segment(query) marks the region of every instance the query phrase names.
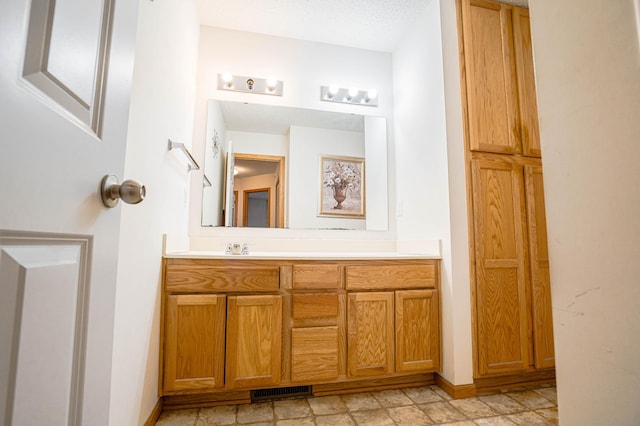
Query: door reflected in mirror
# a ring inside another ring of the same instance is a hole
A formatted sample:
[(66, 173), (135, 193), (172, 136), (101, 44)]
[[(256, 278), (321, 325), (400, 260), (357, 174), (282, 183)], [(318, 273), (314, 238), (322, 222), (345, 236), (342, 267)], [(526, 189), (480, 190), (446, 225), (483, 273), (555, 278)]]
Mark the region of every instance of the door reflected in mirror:
[[(210, 100), (208, 104), (207, 131), (204, 158), (204, 174), (212, 185), (202, 187), (202, 226), (229, 226), (310, 229), (388, 230), (386, 119), (379, 117), (372, 117), (353, 114), (234, 102)], [(335, 156), (364, 158), (367, 164), (366, 187), (366, 217), (328, 217), (320, 215), (320, 198), (322, 187), (319, 159), (325, 156)], [(225, 221), (225, 205), (232, 215)], [(234, 173), (224, 173), (230, 165)]]

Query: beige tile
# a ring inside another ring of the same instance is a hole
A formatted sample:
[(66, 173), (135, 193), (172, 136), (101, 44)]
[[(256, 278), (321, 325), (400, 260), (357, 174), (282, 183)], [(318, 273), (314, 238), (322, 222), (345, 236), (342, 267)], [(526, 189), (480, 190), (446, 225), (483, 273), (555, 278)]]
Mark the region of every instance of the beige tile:
[(519, 425), (529, 426), (540, 425), (549, 425), (554, 424), (543, 417), (531, 411), (524, 412), (505, 416), (514, 422)]
[(466, 399), (462, 399), (449, 401), (449, 403), (460, 411), (468, 417), (473, 419), (477, 418), (494, 416), (500, 413), (493, 410), (486, 404), (477, 398), (468, 398)]
[(237, 423), (243, 424), (261, 422), (273, 422), (274, 418), (273, 408), (271, 402), (264, 403), (260, 403), (246, 404), (238, 406), (237, 417)]
[(347, 407), (339, 395), (334, 395), (332, 396), (328, 396), (309, 398), (307, 400), (312, 410), (315, 415), (323, 415), (343, 413), (347, 411)]
[(439, 402), (443, 400), (441, 396), (428, 386), (423, 387), (404, 388), (403, 391), (410, 399), (416, 403), (420, 404), (422, 403)]
[(408, 406), (389, 408), (387, 411), (390, 417), (394, 420), (397, 425), (431, 425), (433, 423), (426, 413), (414, 405)]
[(507, 395), (526, 407), (533, 410), (545, 408), (550, 408), (556, 405), (547, 399), (541, 396), (537, 392), (530, 390), (521, 392), (511, 392), (507, 393)]
[(195, 424), (196, 426), (229, 425), (236, 425), (236, 412), (237, 408), (234, 404), (230, 406), (222, 406), (203, 408), (200, 409), (197, 420)]
[(476, 426), (476, 423), (472, 422), (474, 421), (467, 420), (463, 420), (465, 421), (461, 421), (450, 423), (446, 423), (439, 425), (442, 426)]
[(198, 412), (198, 409), (188, 409), (186, 410), (168, 410), (163, 412), (156, 423), (157, 426), (192, 426), (195, 424)]
[(366, 392), (368, 393), (350, 394), (340, 396), (350, 412), (361, 410), (370, 410), (374, 409), (381, 408), (381, 406), (378, 402), (372, 395), (373, 394)]
[(290, 399), (288, 400), (279, 400), (273, 402), (275, 415), (278, 420), (283, 419), (290, 419), (308, 417), (312, 415), (312, 412), (306, 399)]
[(257, 422), (255, 423), (242, 424), (245, 426), (275, 426), (275, 422)]
[(333, 415), (319, 416), (315, 418), (317, 426), (356, 426), (354, 421), (349, 414), (335, 414)]
[(558, 408), (556, 407), (552, 407), (554, 408), (549, 408), (537, 410), (535, 412), (539, 415), (540, 415), (546, 419), (551, 423), (549, 424), (558, 425), (559, 423)]
[(421, 404), (418, 406), (436, 423), (442, 423), (459, 421), (467, 419), (464, 414), (463, 414), (454, 407), (447, 402), (435, 402), (437, 403)]
[(557, 389), (554, 387), (547, 387), (543, 388), (536, 389), (533, 391), (545, 398), (553, 402), (557, 405)]
[(381, 426), (394, 425), (394, 422), (389, 416), (384, 409), (377, 409), (373, 410), (365, 410), (352, 412), (351, 415), (354, 419), (357, 425), (377, 426)]
[(511, 414), (527, 410), (527, 408), (505, 394), (493, 394), (477, 397), (479, 399), (500, 414)]
[(372, 393), (372, 394), (378, 401), (383, 407), (394, 407), (411, 405), (414, 402), (406, 396), (401, 390), (397, 389), (388, 390), (380, 391)]
[(315, 426), (316, 424), (314, 421), (313, 417), (309, 417), (305, 418), (300, 418), (292, 419), (278, 420), (276, 424), (278, 426)]
[(479, 419), (475, 419), (475, 424), (483, 426), (513, 426), (517, 424), (505, 417), (501, 416), (496, 417), (491, 417)]

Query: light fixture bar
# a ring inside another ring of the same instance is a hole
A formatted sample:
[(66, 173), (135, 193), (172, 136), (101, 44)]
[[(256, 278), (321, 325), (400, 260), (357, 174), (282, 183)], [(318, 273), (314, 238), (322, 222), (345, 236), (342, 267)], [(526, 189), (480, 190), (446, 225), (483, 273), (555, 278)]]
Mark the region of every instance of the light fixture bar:
[(372, 89), (368, 90), (360, 90), (353, 88), (341, 88), (334, 86), (321, 86), (321, 101), (343, 103), (357, 105), (378, 107), (378, 96), (376, 91)]
[(269, 95), (278, 96), (282, 96), (283, 92), (283, 81), (270, 78), (261, 78), (232, 75), (228, 73), (224, 73), (222, 74), (218, 74), (218, 90), (224, 90)]

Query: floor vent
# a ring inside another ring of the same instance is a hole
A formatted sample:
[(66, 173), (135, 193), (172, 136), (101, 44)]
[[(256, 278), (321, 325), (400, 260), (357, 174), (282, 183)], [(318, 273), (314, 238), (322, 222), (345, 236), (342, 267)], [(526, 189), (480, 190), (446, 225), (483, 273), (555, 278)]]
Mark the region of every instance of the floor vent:
[(267, 389), (255, 390), (251, 391), (251, 401), (254, 402), (279, 399), (310, 396), (312, 395), (312, 386), (295, 386), (293, 387), (288, 387)]

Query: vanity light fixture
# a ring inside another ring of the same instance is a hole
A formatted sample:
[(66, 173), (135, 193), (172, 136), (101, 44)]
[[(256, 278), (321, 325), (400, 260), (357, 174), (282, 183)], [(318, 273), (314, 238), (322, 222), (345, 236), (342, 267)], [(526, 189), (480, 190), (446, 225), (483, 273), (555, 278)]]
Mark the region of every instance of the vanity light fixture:
[(218, 90), (225, 90), (249, 93), (264, 94), (269, 95), (282, 96), (283, 92), (283, 81), (275, 79), (274, 77), (265, 78), (261, 78), (233, 75), (229, 72), (218, 74)]
[(378, 94), (376, 89), (360, 90), (356, 87), (344, 88), (340, 88), (335, 85), (331, 85), (327, 86), (321, 86), (321, 101), (333, 102), (376, 107), (378, 106)]

